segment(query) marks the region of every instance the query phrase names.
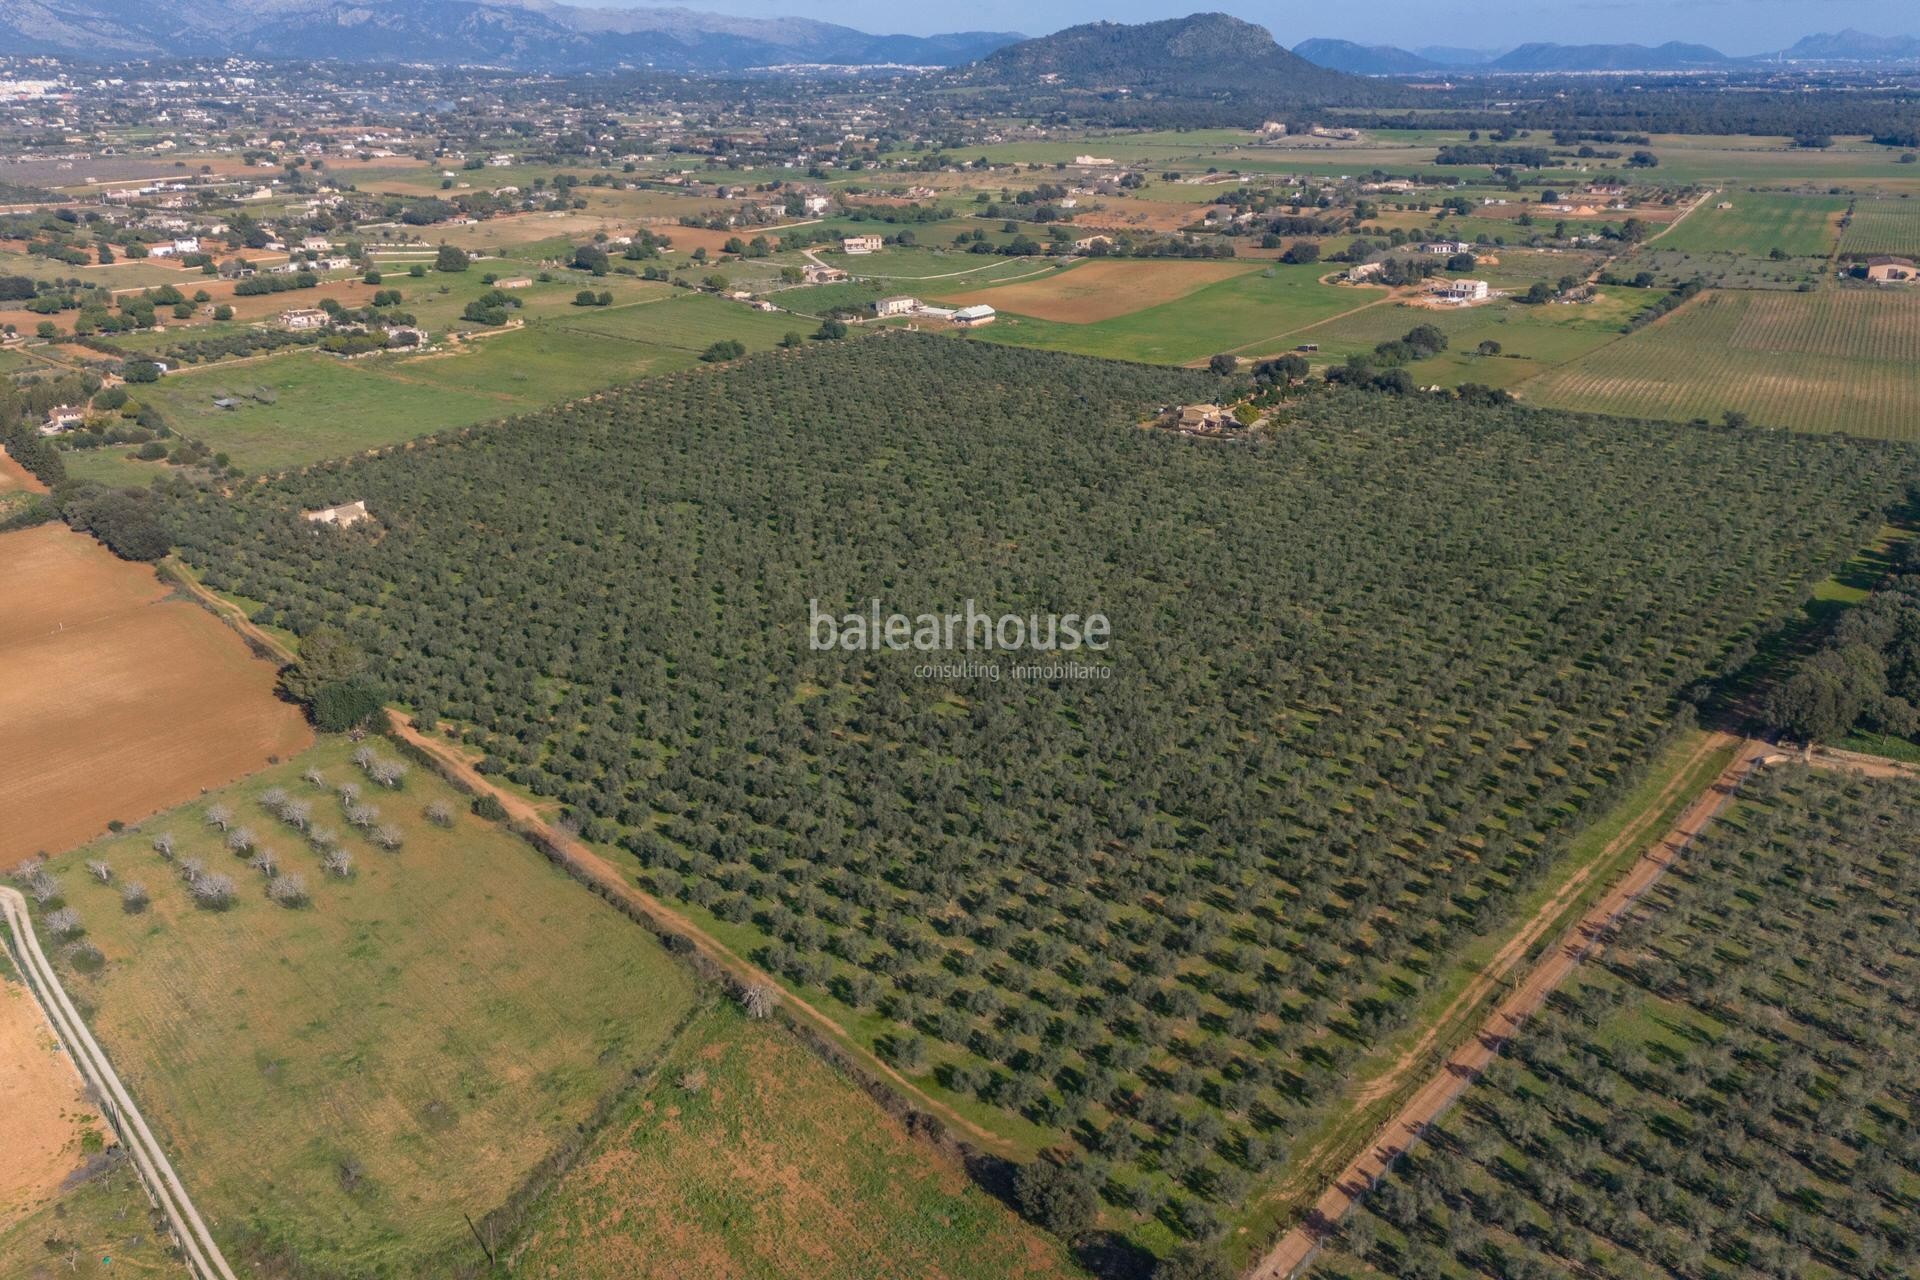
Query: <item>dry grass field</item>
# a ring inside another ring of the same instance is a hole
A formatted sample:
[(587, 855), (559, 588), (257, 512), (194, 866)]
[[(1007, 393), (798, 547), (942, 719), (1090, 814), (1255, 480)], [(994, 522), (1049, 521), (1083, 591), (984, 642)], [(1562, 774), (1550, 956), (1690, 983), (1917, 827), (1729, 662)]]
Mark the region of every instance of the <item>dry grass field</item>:
[[(521, 841), (467, 812), (465, 798), (419, 767), (396, 790), (375, 786), (349, 760), (352, 744), (331, 737), (289, 762), (51, 864), (105, 964), (94, 974), (65, 965), (68, 988), (95, 1008), (93, 1025), (226, 1249), (302, 1260), (304, 1275), (427, 1277), (468, 1238), (463, 1212), (478, 1220), (502, 1204), (541, 1160), (570, 1137), (625, 1074), (657, 1055), (693, 1005), (692, 981), (650, 936), (578, 886)], [(295, 908), (269, 901), (266, 878), (206, 820), (217, 803), (277, 856), (281, 876), (302, 876), (310, 901)], [(260, 797), (273, 786), (312, 807), (312, 824), (337, 830), (354, 866), (346, 879), (328, 873), (304, 837), (265, 809)], [(336, 787), (355, 782), (404, 841), (391, 853), (345, 821)], [(225, 911), (196, 907), (181, 873), (189, 858), (236, 881), (237, 893)], [(147, 888), (152, 902), (141, 912), (123, 910), (122, 888), (133, 881)], [(112, 883), (98, 883), (83, 864), (95, 859), (112, 867)], [(177, 841), (171, 862), (152, 847), (161, 832)], [(438, 801), (452, 812), (444, 828), (424, 815)]]
[(1670, 419), (1718, 418), (1730, 411), (1746, 414), (1756, 425), (1899, 439), (1920, 438), (1920, 380), (1913, 371), (1920, 360), (1920, 295), (1851, 289), (1810, 293), (1728, 291), (1707, 293), (1667, 318), (1523, 385), (1525, 399), (1545, 406)]
[(1205, 287), (1255, 270), (1254, 264), (1225, 261), (1097, 259), (1044, 278), (949, 295), (947, 301), (961, 305), (984, 303), (1004, 311), (1062, 323), (1083, 324), (1108, 320), (1183, 298)]
[(512, 1256), (512, 1274), (536, 1280), (863, 1280), (878, 1276), (911, 1276), (921, 1280), (1036, 1280), (1079, 1275), (1056, 1240), (1017, 1219), (967, 1180), (957, 1164), (915, 1142), (851, 1083), (835, 1076), (787, 1035), (723, 1007), (706, 1012), (691, 1026), (641, 1091), (616, 1114), (579, 1163), (536, 1207), (529, 1230)]
[(39, 850), (62, 850), (101, 833), (110, 820), (134, 821), (301, 750), (313, 740), (297, 709), (274, 697), (274, 667), (253, 657), (238, 637), (189, 601), (171, 599), (151, 568), (117, 560), (91, 538), (54, 525), (0, 534), (0, 669), (9, 677), (0, 683), (0, 865), (8, 866)]

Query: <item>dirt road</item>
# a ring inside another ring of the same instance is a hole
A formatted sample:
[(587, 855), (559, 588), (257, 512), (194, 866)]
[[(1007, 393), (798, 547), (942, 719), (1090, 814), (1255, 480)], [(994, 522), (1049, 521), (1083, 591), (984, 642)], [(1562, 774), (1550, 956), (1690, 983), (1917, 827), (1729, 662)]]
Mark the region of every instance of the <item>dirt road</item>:
[(1480, 1032), (1452, 1054), (1323, 1193), (1303, 1223), (1285, 1236), (1248, 1275), (1248, 1280), (1288, 1280), (1310, 1260), (1348, 1212), (1482, 1073), (1519, 1029), (1573, 971), (1609, 929), (1655, 882), (1722, 808), (1751, 769), (1777, 753), (1770, 743), (1750, 739), (1709, 789), (1684, 810), (1672, 829), (1637, 861), (1629, 872), (1586, 912), (1483, 1023)]
[(1354, 1100), (1363, 1104), (1394, 1093), (1406, 1075), (1432, 1049), (1434, 1040), (1460, 1012), (1477, 1004), (1506, 979), (1590, 881), (1596, 868), (1607, 864), (1633, 844), (1651, 838), (1650, 826), (1674, 800), (1696, 766), (1735, 740), (1729, 734), (1707, 734), (1638, 817), (1603, 847), (1596, 857), (1564, 880), (1550, 897), (1434, 1021), (1432, 1027), (1385, 1072), (1358, 1091)]
[(237, 1280), (185, 1190), (167, 1156), (63, 988), (35, 933), (24, 896), (14, 889), (0, 885), (0, 917), (12, 932), (12, 953), (60, 1041), (64, 1044), (130, 1153), (148, 1191), (165, 1214), (197, 1280)]

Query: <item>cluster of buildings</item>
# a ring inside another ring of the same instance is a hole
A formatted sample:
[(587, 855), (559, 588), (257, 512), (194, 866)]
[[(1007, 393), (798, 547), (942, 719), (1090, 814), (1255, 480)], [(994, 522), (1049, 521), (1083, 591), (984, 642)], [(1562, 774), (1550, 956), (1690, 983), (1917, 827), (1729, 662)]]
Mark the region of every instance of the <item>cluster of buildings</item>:
[(896, 295), (875, 300), (870, 306), (875, 318), (915, 317), (946, 321), (960, 328), (977, 328), (993, 322), (997, 316), (995, 309), (987, 304), (975, 304), (957, 308), (947, 308), (932, 306), (911, 295)]

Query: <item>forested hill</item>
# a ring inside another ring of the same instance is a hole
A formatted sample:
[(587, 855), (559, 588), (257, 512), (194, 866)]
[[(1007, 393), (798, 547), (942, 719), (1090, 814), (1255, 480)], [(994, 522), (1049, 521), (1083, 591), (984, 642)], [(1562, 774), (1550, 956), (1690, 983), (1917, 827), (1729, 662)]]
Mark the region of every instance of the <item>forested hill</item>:
[(1376, 99), (1383, 89), (1363, 79), (1319, 67), (1280, 46), (1267, 29), (1219, 12), (1133, 25), (1096, 21), (997, 50), (960, 74), (977, 83), (1028, 87), (1048, 83), (1088, 90), (1124, 90), (1148, 96), (1238, 100), (1253, 103), (1341, 101), (1362, 102)]

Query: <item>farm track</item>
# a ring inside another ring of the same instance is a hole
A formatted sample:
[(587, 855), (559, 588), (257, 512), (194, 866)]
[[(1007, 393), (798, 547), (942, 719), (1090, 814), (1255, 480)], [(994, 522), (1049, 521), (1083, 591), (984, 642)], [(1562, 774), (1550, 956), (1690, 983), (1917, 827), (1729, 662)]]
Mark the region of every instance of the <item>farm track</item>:
[[(1609, 930), (1665, 872), (1732, 797), (1752, 769), (1781, 756), (1764, 740), (1748, 739), (1710, 787), (1689, 805), (1664, 837), (1649, 847), (1630, 870), (1572, 926), (1514, 990), (1490, 1012), (1477, 1034), (1449, 1056), (1327, 1188), (1302, 1223), (1286, 1234), (1248, 1275), (1246, 1280), (1289, 1280), (1309, 1262), (1347, 1214), (1480, 1076), (1529, 1019), (1602, 941)], [(1723, 732), (1710, 735), (1706, 745), (1716, 749), (1741, 740)]]
[(170, 1163), (114, 1069), (71, 1002), (40, 945), (29, 916), (25, 897), (13, 888), (0, 886), (0, 913), (13, 934), (15, 959), (53, 1028), (128, 1149), (151, 1198), (165, 1214), (195, 1276), (203, 1280), (237, 1280)]
[[(1237, 355), (1250, 349), (1268, 346), (1378, 307), (1403, 301), (1412, 295), (1408, 291), (1395, 289), (1383, 296), (1345, 311), (1259, 339), (1227, 349), (1225, 354)], [(1190, 362), (1190, 367), (1204, 367), (1206, 360)]]
[(1708, 735), (1685, 759), (1643, 811), (1591, 859), (1564, 880), (1545, 904), (1519, 929), (1436, 1020), (1418, 1042), (1405, 1051), (1390, 1069), (1360, 1089), (1354, 1101), (1364, 1104), (1390, 1095), (1410, 1071), (1430, 1052), (1435, 1041), (1463, 1010), (1480, 1003), (1500, 986), (1592, 879), (1594, 872), (1636, 842), (1648, 839), (1648, 827), (1668, 807), (1698, 764), (1728, 742), (1722, 735)]

